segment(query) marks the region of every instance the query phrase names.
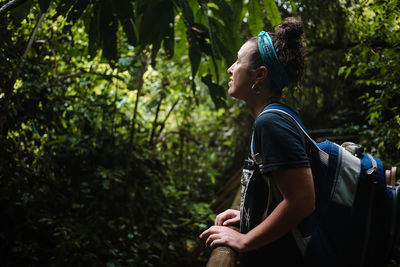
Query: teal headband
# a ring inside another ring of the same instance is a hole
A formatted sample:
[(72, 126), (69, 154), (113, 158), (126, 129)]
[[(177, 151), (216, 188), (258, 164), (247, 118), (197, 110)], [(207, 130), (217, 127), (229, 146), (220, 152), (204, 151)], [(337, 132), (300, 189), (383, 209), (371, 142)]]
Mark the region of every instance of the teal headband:
[(280, 63), (276, 53), (271, 39), (267, 32), (261, 31), (258, 37), (258, 47), (261, 54), (262, 60), (264, 64), (267, 68), (274, 83), (276, 85), (280, 92), (282, 92), (283, 88), (290, 84), (290, 80), (286, 72)]

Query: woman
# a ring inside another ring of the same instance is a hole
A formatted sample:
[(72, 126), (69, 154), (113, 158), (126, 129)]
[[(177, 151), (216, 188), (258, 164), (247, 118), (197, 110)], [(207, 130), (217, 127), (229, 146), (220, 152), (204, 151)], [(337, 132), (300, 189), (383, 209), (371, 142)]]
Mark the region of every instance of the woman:
[[(269, 112), (259, 115), (267, 105), (280, 101), (283, 87), (294, 85), (301, 77), (304, 72), (304, 57), (302, 24), (300, 20), (292, 17), (284, 19), (277, 27), (274, 33), (261, 32), (259, 36), (251, 38), (239, 49), (237, 61), (227, 70), (231, 76), (228, 93), (235, 98), (243, 100), (247, 103), (255, 120), (253, 127), (254, 143), (259, 152), (260, 162), (256, 164), (250, 153), (244, 164), (242, 179), (242, 194), (240, 210), (228, 210), (216, 216), (215, 225), (203, 232), (200, 237), (206, 239), (206, 245), (212, 247), (220, 245), (227, 245), (242, 253), (242, 262), (247, 266), (302, 266), (302, 257), (290, 232), (296, 225), (313, 212), (315, 205), (315, 197), (313, 181), (310, 165), (310, 160), (307, 153), (305, 136), (293, 120), (286, 115), (278, 112)], [(282, 199), (279, 203), (275, 200), (270, 206), (271, 194), (271, 188), (276, 188)], [(227, 227), (240, 223), (240, 233)]]

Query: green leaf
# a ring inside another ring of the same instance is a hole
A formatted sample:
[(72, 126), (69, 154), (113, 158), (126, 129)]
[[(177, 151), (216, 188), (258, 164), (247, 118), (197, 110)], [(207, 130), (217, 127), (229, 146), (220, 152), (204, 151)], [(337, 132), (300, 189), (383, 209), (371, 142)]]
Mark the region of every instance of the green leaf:
[(211, 28), (210, 21), (208, 14), (208, 8), (206, 2), (202, 1), (201, 2), (201, 8), (203, 12), (207, 25), (207, 32), (209, 33), (211, 44), (211, 52), (212, 52), (211, 56), (214, 69), (215, 73), (215, 76), (218, 80), (219, 76), (218, 73), (218, 69), (216, 61), (216, 57), (215, 44), (216, 44), (214, 34)]
[(132, 57), (121, 57), (123, 58), (119, 58), (118, 62), (121, 66), (126, 67), (130, 66), (130, 64), (131, 66), (133, 61)]
[(100, 39), (102, 42), (103, 56), (109, 60), (117, 60), (117, 42), (116, 38), (117, 38), (116, 34), (118, 27), (118, 22), (116, 18), (111, 11), (113, 11), (112, 6), (111, 0), (103, 0), (101, 3), (99, 16)]
[(66, 15), (74, 4), (78, 1), (76, 0), (63, 0), (58, 3), (56, 9), (56, 13), (53, 17), (53, 19), (54, 19), (61, 15), (63, 16), (67, 16)]
[(131, 1), (127, 0), (119, 0), (117, 1), (112, 1), (114, 9), (119, 20), (127, 37), (128, 41), (130, 45), (135, 46), (137, 41), (137, 35), (134, 22), (134, 18), (135, 16)]
[(158, 40), (154, 40), (151, 52), (151, 64), (154, 68), (155, 67), (156, 61), (156, 57), (161, 46), (161, 40), (157, 39)]
[(275, 26), (281, 23), (281, 16), (278, 8), (274, 0), (263, 0), (264, 4), (265, 12), (266, 10), (266, 15), (272, 26)]
[(192, 71), (192, 78), (191, 76), (192, 83), (191, 87), (193, 94), (193, 95), (196, 99), (196, 86), (194, 80), (194, 79), (196, 75), (200, 64), (201, 56), (201, 52), (199, 48), (196, 43), (189, 43), (189, 57), (191, 65)]
[[(97, 16), (92, 16), (92, 17), (89, 24), (89, 31), (88, 38), (89, 36), (88, 48), (88, 52), (91, 58), (95, 57), (100, 42), (98, 41), (100, 40), (99, 33), (99, 17)], [(94, 7), (95, 13), (98, 9), (98, 7)]]
[[(226, 62), (230, 63), (234, 61), (236, 54), (242, 43), (242, 41), (239, 37), (241, 36), (240, 30), (241, 20), (241, 13), (242, 7), (236, 2), (234, 7), (230, 6), (227, 2), (220, 0), (215, 0), (219, 8), (215, 10), (213, 10), (213, 14), (217, 15), (219, 19), (215, 18), (215, 16), (208, 18), (211, 24), (211, 28), (217, 33), (214, 36), (214, 43), (216, 51), (218, 53), (217, 57), (222, 56)], [(228, 42), (225, 40), (229, 40)]]
[(174, 32), (174, 26), (172, 23), (169, 27), (168, 33), (164, 39), (163, 42), (163, 46), (168, 58), (168, 59), (172, 59), (172, 58), (174, 54), (174, 47), (175, 43)]
[(183, 16), (184, 21), (186, 25), (190, 26), (194, 24), (194, 17), (192, 9), (189, 4), (187, 0), (176, 0), (175, 2), (181, 11)]
[(232, 23), (234, 19), (234, 14), (240, 11), (236, 10), (234, 13), (230, 5), (225, 1), (220, 0), (216, 0), (217, 5), (218, 4), (217, 8), (212, 8), (212, 6), (210, 6), (210, 10), (211, 8), (213, 9), (213, 13), (217, 15), (224, 21), (225, 25), (225, 26), (230, 24), (227, 23)]
[(259, 0), (249, 0), (248, 5), (248, 14), (249, 12), (248, 20), (248, 24), (250, 31), (253, 36), (257, 36), (260, 31), (263, 30), (264, 25), (262, 20), (263, 16), (261, 10), (259, 2)]
[[(220, 38), (216, 37), (216, 45), (222, 56), (228, 64), (230, 64), (235, 61), (236, 54), (238, 50), (238, 46), (237, 46), (234, 38), (230, 36), (228, 31), (225, 32), (220, 34)], [(229, 42), (225, 42), (224, 40), (229, 40), (229, 37), (233, 39)]]
[(346, 69), (346, 67), (345, 66), (341, 66), (338, 71), (338, 76), (342, 75)]
[(354, 67), (355, 66), (350, 66), (352, 67), (348, 67), (345, 71), (345, 79), (347, 79), (351, 72)]
[(188, 28), (187, 35), (189, 46), (189, 58), (191, 63), (192, 69), (192, 80), (194, 80), (194, 78), (196, 75), (200, 64), (201, 56), (201, 51), (195, 36), (194, 37), (194, 33), (189, 29)]
[(235, 21), (236, 21), (238, 17), (241, 21), (242, 12), (243, 8), (243, 0), (232, 0), (231, 2), (232, 10), (232, 14), (235, 19)]
[(225, 101), (226, 95), (224, 87), (221, 86), (213, 82), (211, 74), (207, 74), (209, 75), (204, 76), (201, 78), (202, 82), (206, 84), (207, 85), (212, 99), (215, 105), (216, 109), (218, 109), (222, 107), (225, 107), (226, 105)]
[(173, 6), (171, 1), (158, 1), (160, 2), (149, 4), (147, 5), (141, 17), (141, 20), (139, 26), (139, 43), (142, 45), (152, 44), (155, 42), (160, 42), (169, 32), (170, 24), (174, 22), (174, 15)]
[[(187, 33), (189, 44), (189, 45), (193, 45), (189, 43), (192, 42), (196, 42), (196, 44), (201, 51), (207, 55), (212, 56), (212, 48), (210, 42), (210, 38), (208, 30), (208, 28), (202, 24), (198, 23), (195, 23), (192, 27), (188, 28), (189, 33)], [(189, 38), (190, 36), (190, 40), (189, 42)]]

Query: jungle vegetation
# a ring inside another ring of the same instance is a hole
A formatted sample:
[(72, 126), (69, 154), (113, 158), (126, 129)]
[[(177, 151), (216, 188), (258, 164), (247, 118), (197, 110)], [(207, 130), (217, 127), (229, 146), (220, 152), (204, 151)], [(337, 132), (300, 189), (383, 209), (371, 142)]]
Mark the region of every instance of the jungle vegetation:
[(272, 30), (285, 16), (302, 17), (307, 41), (307, 71), (305, 77), (292, 93), (285, 91), (285, 101), (298, 110), (308, 130), (329, 129), (329, 138), (339, 141), (352, 141), (363, 145), (365, 149), (389, 163), (400, 166), (400, 2), (396, 0), (244, 0), (0, 0), (0, 252), (3, 266), (204, 266), (209, 253), (197, 235), (214, 220), (215, 212), (210, 207), (224, 183), (240, 168), (246, 152), (252, 121), (244, 104), (231, 98), (226, 94), (229, 77), (226, 70), (235, 60), (237, 51), (243, 42), (263, 30)]

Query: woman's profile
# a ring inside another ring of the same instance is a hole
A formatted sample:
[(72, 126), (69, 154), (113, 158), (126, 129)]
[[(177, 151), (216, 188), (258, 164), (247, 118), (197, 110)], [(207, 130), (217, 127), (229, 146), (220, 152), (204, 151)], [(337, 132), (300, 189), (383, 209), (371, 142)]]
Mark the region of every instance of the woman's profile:
[[(249, 153), (244, 163), (241, 184), (241, 201), (240, 210), (227, 210), (216, 216), (215, 225), (202, 232), (200, 237), (205, 239), (207, 246), (227, 245), (241, 253), (243, 266), (302, 266), (302, 257), (293, 238), (290, 233), (292, 229), (313, 211), (315, 207), (315, 197), (313, 181), (305, 136), (294, 120), (279, 112), (267, 112), (260, 115), (266, 106), (275, 103), (280, 104), (283, 88), (295, 85), (301, 78), (304, 72), (304, 39), (301, 19), (290, 17), (285, 19), (276, 28), (274, 32), (269, 33), (262, 31), (258, 37), (253, 37), (243, 44), (238, 53), (237, 61), (227, 70), (230, 75), (229, 88), (228, 92), (230, 96), (245, 101), (255, 120), (253, 126), (253, 136), (251, 144), (257, 147), (257, 157), (252, 156), (249, 147)], [(276, 190), (283, 199), (279, 202), (274, 200), (271, 192), (272, 188)], [(240, 233), (225, 226), (240, 224)]]

